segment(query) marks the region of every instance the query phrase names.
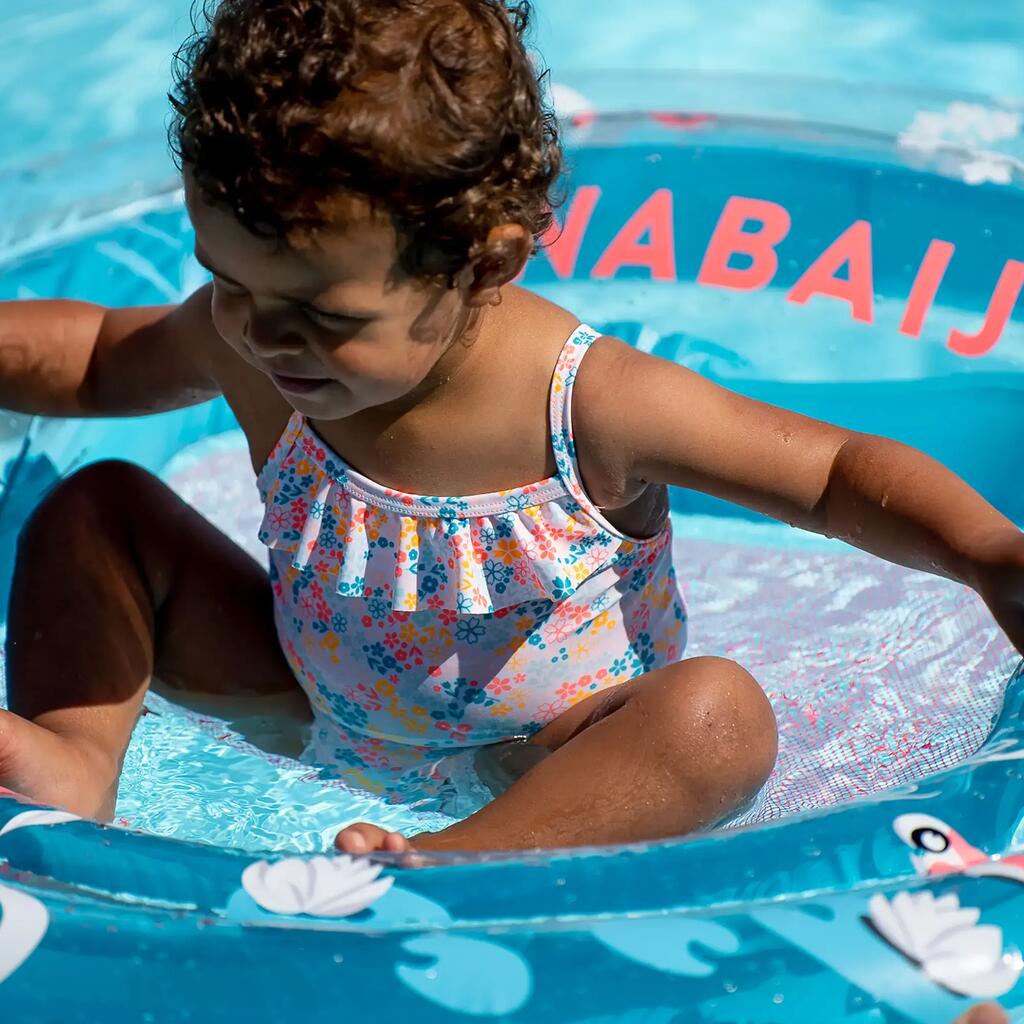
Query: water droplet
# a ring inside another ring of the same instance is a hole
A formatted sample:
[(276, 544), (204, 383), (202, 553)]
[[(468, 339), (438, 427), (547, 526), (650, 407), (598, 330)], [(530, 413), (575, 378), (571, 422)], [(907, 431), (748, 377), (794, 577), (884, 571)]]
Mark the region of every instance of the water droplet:
[(784, 995), (781, 993), (777, 993), (772, 996), (772, 1002), (776, 1005), (781, 1005), (784, 1001)]
[(436, 969), (429, 969), (424, 972), (424, 977), (429, 980), (434, 980), (438, 977), (438, 973)]
[(987, 238), (992, 237), (992, 229), (986, 226), (983, 230), (983, 236)]
[(882, 508), (886, 508), (889, 500), (889, 496), (887, 493), (883, 493), (880, 504)]
[(345, 957), (340, 953), (335, 953), (332, 958), (334, 963), (339, 964), (343, 963)]
[(723, 988), (725, 992), (730, 993), (734, 993), (738, 990), (738, 986), (734, 982), (730, 981), (725, 981), (723, 984)]

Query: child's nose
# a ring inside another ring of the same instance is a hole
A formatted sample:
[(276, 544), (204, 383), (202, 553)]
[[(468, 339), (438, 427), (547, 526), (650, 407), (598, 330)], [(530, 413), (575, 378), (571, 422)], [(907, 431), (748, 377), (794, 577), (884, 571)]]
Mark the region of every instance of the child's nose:
[(276, 356), (293, 354), (304, 348), (304, 342), (300, 335), (283, 327), (280, 323), (276, 325), (269, 319), (262, 316), (250, 315), (246, 321), (242, 331), (243, 340), (253, 353), (262, 358), (271, 358)]

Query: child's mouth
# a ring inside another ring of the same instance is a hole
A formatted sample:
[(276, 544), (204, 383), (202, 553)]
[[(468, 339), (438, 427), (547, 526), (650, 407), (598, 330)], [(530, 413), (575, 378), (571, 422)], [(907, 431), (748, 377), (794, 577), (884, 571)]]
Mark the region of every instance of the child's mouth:
[(331, 381), (326, 378), (311, 378), (293, 377), (272, 373), (271, 376), (276, 386), (281, 390), (295, 394), (307, 394), (327, 386)]

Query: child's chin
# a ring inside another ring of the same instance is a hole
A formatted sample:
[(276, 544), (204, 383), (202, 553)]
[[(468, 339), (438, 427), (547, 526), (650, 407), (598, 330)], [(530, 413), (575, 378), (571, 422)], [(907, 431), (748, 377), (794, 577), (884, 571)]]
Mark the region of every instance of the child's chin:
[(358, 405), (347, 391), (335, 381), (315, 391), (304, 394), (298, 394), (279, 389), (279, 393), (295, 410), (307, 416), (323, 419), (340, 419), (351, 415), (358, 410)]

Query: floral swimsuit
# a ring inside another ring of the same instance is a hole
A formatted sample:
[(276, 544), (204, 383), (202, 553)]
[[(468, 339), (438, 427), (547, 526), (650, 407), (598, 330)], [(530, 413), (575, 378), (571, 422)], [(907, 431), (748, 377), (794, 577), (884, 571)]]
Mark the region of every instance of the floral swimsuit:
[(579, 699), (679, 659), (686, 643), (686, 612), (673, 570), (670, 520), (650, 540), (629, 538), (608, 523), (583, 491), (575, 454), (569, 410), (577, 368), (597, 335), (582, 325), (567, 340), (552, 376), (549, 426), (558, 474), (533, 485), (466, 497), (427, 497), (386, 488), (353, 470), (328, 448), (301, 414), (295, 412), (258, 478), (265, 511), (259, 539), (269, 548), (276, 622), (281, 645), (314, 710), (310, 759), (335, 766), (345, 781), (395, 801), (442, 797), (461, 761), (481, 746), (533, 734)]

